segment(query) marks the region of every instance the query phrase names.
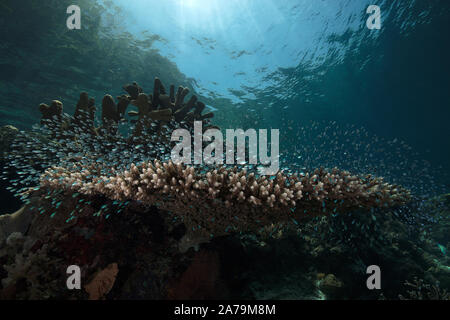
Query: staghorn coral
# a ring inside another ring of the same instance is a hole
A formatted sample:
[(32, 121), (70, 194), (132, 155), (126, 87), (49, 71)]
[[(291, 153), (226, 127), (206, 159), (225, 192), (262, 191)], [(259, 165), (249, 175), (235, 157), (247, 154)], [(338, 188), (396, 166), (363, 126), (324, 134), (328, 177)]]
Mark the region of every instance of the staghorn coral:
[(204, 173), (191, 167), (169, 161), (165, 163), (156, 160), (152, 162), (144, 162), (137, 166), (132, 164), (130, 169), (116, 174), (113, 168), (109, 175), (102, 175), (102, 166), (91, 166), (80, 169), (78, 165), (71, 168), (56, 167), (46, 170), (41, 179), (41, 186), (45, 188), (58, 189), (90, 195), (102, 195), (114, 200), (126, 201), (130, 199), (152, 205), (156, 204), (162, 209), (170, 211), (181, 216), (189, 231), (206, 236), (227, 234), (233, 232), (257, 232), (263, 227), (272, 223), (285, 221), (323, 214), (349, 211), (358, 208), (370, 208), (403, 205), (410, 197), (409, 191), (398, 186), (386, 184), (381, 178), (352, 176), (348, 171), (318, 169), (311, 174), (287, 176), (279, 172), (273, 180), (265, 176), (258, 177), (253, 173), (248, 174), (246, 170), (228, 169), (224, 167)]

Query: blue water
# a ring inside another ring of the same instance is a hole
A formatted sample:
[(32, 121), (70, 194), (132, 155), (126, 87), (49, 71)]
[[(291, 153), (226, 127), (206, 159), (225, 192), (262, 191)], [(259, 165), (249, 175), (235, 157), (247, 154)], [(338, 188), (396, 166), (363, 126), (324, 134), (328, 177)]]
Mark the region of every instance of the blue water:
[[(194, 95), (207, 106), (203, 112), (214, 112), (211, 124), (223, 129), (280, 129), (280, 167), (286, 176), (316, 172), (318, 168), (347, 170), (368, 182), (368, 174), (379, 177), (392, 186), (391, 191), (382, 193), (370, 183), (371, 191), (396, 200), (397, 190), (412, 191), (404, 203), (378, 208), (374, 205), (348, 207), (348, 212), (337, 212), (336, 208), (350, 198), (361, 199), (360, 194), (342, 194), (343, 199), (308, 200), (323, 218), (307, 221), (313, 212), (292, 201), (288, 213), (296, 213), (306, 221), (292, 219), (297, 232), (294, 238), (275, 245), (284, 226), (275, 221), (268, 242), (245, 248), (246, 236), (253, 240), (253, 234), (239, 232), (239, 247), (245, 251), (245, 259), (236, 258), (239, 251), (222, 243), (229, 271), (235, 283), (237, 273), (249, 282), (252, 276), (265, 282), (269, 273), (284, 293), (291, 271), (257, 271), (255, 267), (290, 266), (317, 285), (316, 275), (331, 271), (346, 282), (346, 297), (366, 297), (364, 266), (375, 263), (389, 269), (389, 298), (397, 297), (404, 280), (420, 276), (431, 283), (442, 280), (443, 288), (448, 288), (448, 210), (450, 186), (450, 1), (446, 0), (49, 0), (0, 0), (0, 215), (13, 212), (34, 201), (27, 209), (54, 217), (64, 213), (67, 224), (86, 208), (105, 217), (112, 228), (124, 225), (115, 214), (142, 213), (134, 206), (152, 207), (159, 216), (175, 215), (171, 224), (185, 227), (181, 212), (160, 205), (170, 201), (174, 189), (157, 201), (135, 200), (135, 194), (121, 198), (105, 192), (90, 193), (93, 183), (99, 176), (108, 183), (116, 173), (148, 160), (168, 160), (170, 153), (169, 130), (201, 117), (194, 113), (187, 119), (148, 123), (138, 130), (132, 116), (114, 114), (108, 123), (102, 119), (102, 104), (105, 94), (111, 94), (113, 100), (125, 93), (123, 86), (136, 81), (146, 94), (158, 94), (151, 108), (178, 110), (161, 90), (153, 92), (155, 77), (159, 78), (168, 90), (170, 85), (187, 87), (190, 91), (185, 103)], [(77, 181), (63, 187), (55, 182), (64, 180), (56, 174), (56, 167), (63, 167), (65, 172), (76, 175), (85, 167), (94, 168), (83, 180), (88, 189), (71, 194)], [(40, 103), (50, 104), (55, 98), (64, 104), (63, 116), (41, 121)], [(200, 208), (196, 213), (219, 214), (208, 219), (221, 227), (222, 212), (186, 196), (190, 209)], [(95, 100), (95, 121), (73, 113), (81, 107), (91, 108), (91, 103), (77, 105), (82, 91)], [(81, 30), (68, 30), (66, 8), (74, 3), (81, 9)], [(366, 23), (370, 16), (367, 9), (371, 4), (380, 8), (380, 29), (369, 29)], [(254, 207), (237, 206), (235, 220), (255, 214)], [(150, 231), (136, 223), (130, 231), (118, 232), (143, 236)], [(178, 246), (178, 235), (171, 231), (161, 243)], [(281, 264), (275, 251), (285, 252), (293, 261)], [(181, 261), (177, 252), (177, 259), (160, 265), (167, 271)], [(217, 251), (222, 244), (211, 234), (209, 246)], [(234, 296), (252, 298), (262, 295), (249, 295), (238, 286)], [(256, 166), (244, 165), (247, 174), (256, 172)], [(200, 176), (210, 168), (196, 166)], [(352, 285), (355, 275), (364, 280)], [(224, 190), (212, 203), (219, 204)], [(138, 107), (130, 105), (126, 111), (136, 111)], [(328, 211), (325, 200), (335, 208)]]
[[(198, 0), (134, 1), (117, 0), (112, 2), (104, 1), (105, 9), (102, 24), (110, 28), (110, 36), (128, 31), (137, 39), (151, 33), (160, 37), (152, 46), (171, 61), (192, 81), (196, 91), (207, 97), (228, 99), (230, 103), (263, 115), (272, 126), (283, 127), (289, 118), (299, 122), (307, 120), (337, 120), (342, 123), (352, 123), (363, 126), (375, 134), (390, 138), (399, 137), (422, 153), (437, 166), (442, 165), (449, 171), (450, 142), (448, 121), (450, 109), (449, 76), (449, 25), (450, 3), (444, 0), (420, 1), (327, 0), (323, 1), (308, 0), (284, 1), (261, 0), (203, 1)], [(20, 88), (23, 81), (34, 77), (30, 73), (40, 72), (38, 63), (34, 63), (34, 70), (25, 67), (8, 74), (8, 67), (2, 66), (6, 75)], [(371, 3), (381, 7), (381, 30), (369, 30), (365, 27), (368, 15), (365, 10)], [(32, 105), (20, 107), (19, 115), (27, 117), (27, 108), (36, 110)], [(48, 44), (36, 43), (33, 52), (39, 53)], [(21, 59), (35, 61), (34, 55), (26, 54)], [(76, 86), (83, 87), (79, 79), (72, 79)], [(15, 119), (2, 118), (5, 125)], [(121, 8), (120, 14), (113, 10), (115, 5)], [(73, 63), (66, 59), (66, 69)], [(1, 108), (13, 108), (12, 104)], [(47, 94), (49, 100), (56, 98)], [(76, 36), (74, 31), (67, 36)], [(65, 14), (58, 18), (63, 21)], [(83, 13), (83, 1), (80, 5)]]
[[(123, 6), (128, 30), (137, 36), (146, 30), (159, 35), (165, 40), (156, 44), (163, 54), (175, 62), (182, 72), (195, 80), (197, 90), (208, 96), (228, 98), (235, 105), (252, 114), (264, 114), (266, 124), (288, 130), (288, 120), (303, 124), (308, 120), (332, 120), (366, 127), (371, 133), (388, 138), (403, 139), (436, 167), (443, 166), (443, 175), (450, 171), (450, 131), (448, 123), (450, 114), (449, 55), (450, 5), (448, 1), (314, 1), (310, 0), (296, 1), (227, 1), (171, 0), (156, 4), (152, 1), (115, 1), (116, 5)], [(381, 8), (381, 30), (370, 30), (366, 27), (367, 7), (373, 3)]]

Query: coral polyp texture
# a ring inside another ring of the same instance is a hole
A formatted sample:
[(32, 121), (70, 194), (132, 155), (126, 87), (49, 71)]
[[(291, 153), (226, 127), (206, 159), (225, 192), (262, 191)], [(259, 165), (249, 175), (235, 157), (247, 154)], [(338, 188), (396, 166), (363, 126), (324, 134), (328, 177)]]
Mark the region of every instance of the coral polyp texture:
[[(95, 126), (95, 100), (82, 92), (73, 117), (64, 114), (62, 103), (55, 100), (50, 107), (41, 103), (42, 121), (44, 130), (38, 137), (27, 138), (13, 145), (21, 148), (11, 152), (11, 162), (29, 184), (40, 184), (20, 191), (24, 198), (38, 193), (49, 198), (49, 192), (62, 192), (67, 197), (80, 194), (86, 197), (99, 198), (122, 203), (136, 202), (149, 206), (155, 206), (182, 219), (189, 233), (204, 237), (218, 236), (236, 232), (258, 232), (271, 225), (292, 221), (296, 224), (304, 218), (340, 213), (362, 209), (382, 208), (404, 205), (410, 198), (410, 192), (400, 186), (388, 184), (381, 177), (354, 175), (345, 170), (321, 168), (301, 174), (280, 172), (273, 176), (261, 176), (251, 167), (231, 167), (223, 165), (212, 168), (175, 164), (170, 160), (172, 131), (181, 127), (193, 131), (194, 121), (201, 121), (204, 132), (211, 126), (212, 113), (202, 114), (206, 106), (193, 95), (184, 102), (189, 90), (180, 86), (177, 93), (172, 85), (168, 95), (160, 80), (156, 77), (152, 94), (146, 94), (136, 82), (123, 87), (128, 94), (117, 97), (117, 105), (111, 95), (105, 95), (102, 100), (101, 125)], [(139, 111), (130, 111), (129, 115), (139, 119), (129, 121), (135, 124), (124, 128), (130, 130), (127, 136), (120, 127), (126, 121), (124, 117), (129, 104), (136, 106)], [(33, 161), (24, 164), (21, 160), (24, 154)], [(36, 147), (38, 143), (45, 144), (38, 152)]]
[(352, 175), (348, 172), (335, 169), (328, 171), (320, 168), (311, 174), (287, 176), (280, 172), (272, 179), (265, 176), (256, 177), (254, 173), (248, 173), (244, 170), (220, 168), (202, 174), (193, 167), (155, 160), (137, 165), (132, 164), (130, 169), (110, 176), (99, 175), (100, 170), (94, 166), (81, 169), (76, 166), (69, 168), (56, 167), (46, 171), (41, 180), (41, 186), (48, 188), (93, 196), (98, 195), (121, 201), (134, 200), (150, 205), (156, 205), (161, 209), (170, 211), (181, 217), (188, 229), (203, 235), (222, 235), (231, 232), (256, 232), (264, 226), (293, 219), (300, 219), (307, 216), (348, 211), (360, 208), (390, 207), (404, 204), (410, 197), (409, 192), (403, 188), (385, 183), (382, 178), (375, 178), (369, 175), (363, 178)]

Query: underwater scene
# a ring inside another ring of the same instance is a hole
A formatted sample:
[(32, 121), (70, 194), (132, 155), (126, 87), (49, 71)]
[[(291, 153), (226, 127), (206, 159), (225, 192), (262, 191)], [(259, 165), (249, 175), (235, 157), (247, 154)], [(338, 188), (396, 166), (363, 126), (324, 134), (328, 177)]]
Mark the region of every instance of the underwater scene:
[[(213, 0), (0, 0), (0, 300), (450, 300), (450, 0)], [(239, 312), (270, 314), (274, 309), (240, 308)], [(174, 314), (194, 315), (197, 310), (185, 307)]]

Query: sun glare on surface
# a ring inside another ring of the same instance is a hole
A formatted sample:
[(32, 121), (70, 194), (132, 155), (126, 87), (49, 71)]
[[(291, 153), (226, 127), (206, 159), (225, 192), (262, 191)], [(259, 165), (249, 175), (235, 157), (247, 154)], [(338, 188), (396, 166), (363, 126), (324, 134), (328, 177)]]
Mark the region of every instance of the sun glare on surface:
[(181, 5), (187, 7), (192, 7), (190, 8), (197, 7), (201, 4), (201, 1), (199, 0), (179, 0)]

